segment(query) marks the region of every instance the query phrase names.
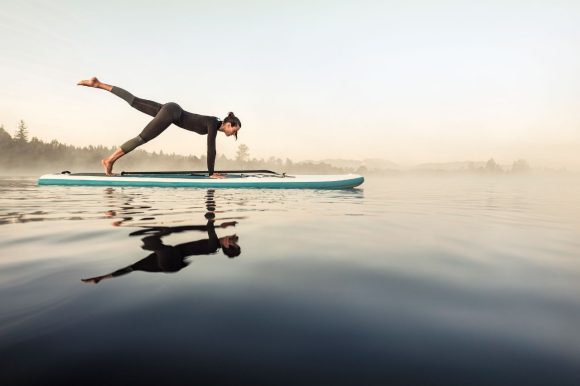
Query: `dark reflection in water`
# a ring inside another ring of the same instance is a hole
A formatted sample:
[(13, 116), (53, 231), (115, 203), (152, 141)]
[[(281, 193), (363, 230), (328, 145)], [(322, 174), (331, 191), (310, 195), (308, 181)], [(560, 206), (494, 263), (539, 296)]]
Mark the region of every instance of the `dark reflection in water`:
[[(220, 248), (230, 258), (236, 257), (242, 252), (238, 242), (238, 236), (234, 234), (218, 238), (215, 231), (214, 221), (210, 221), (204, 226), (153, 227), (131, 233), (132, 236), (151, 232), (155, 233), (142, 238), (143, 243), (142, 249), (154, 252), (143, 259), (127, 267), (115, 271), (109, 274), (83, 279), (84, 283), (98, 283), (103, 280), (125, 275), (134, 271), (157, 272), (163, 272), (168, 273), (177, 272), (189, 265), (186, 259), (191, 256), (215, 254)], [(208, 238), (172, 246), (164, 244), (161, 238), (170, 234), (194, 230), (207, 232)], [(218, 226), (222, 228), (236, 225), (236, 222), (226, 222)]]
[[(145, 213), (150, 214), (156, 211), (149, 205), (141, 205), (133, 203), (134, 199), (140, 196), (137, 194), (121, 194), (120, 197), (123, 198), (123, 203), (114, 209), (110, 209), (105, 212), (105, 216), (111, 218), (118, 218), (113, 223), (114, 226), (120, 226), (127, 222), (130, 222), (134, 220), (134, 215), (145, 214)], [(117, 194), (117, 189), (108, 187), (104, 189), (105, 200), (113, 205), (114, 201), (118, 199)], [(148, 220), (154, 220), (156, 217), (141, 217), (139, 220), (143, 221)]]
[[(143, 236), (141, 249), (154, 252), (135, 263), (108, 274), (82, 279), (83, 282), (96, 284), (103, 280), (122, 276), (135, 271), (172, 273), (177, 272), (189, 265), (187, 258), (193, 256), (216, 254), (220, 248), (227, 257), (232, 258), (241, 255), (241, 248), (238, 243), (239, 237), (235, 234), (218, 237), (215, 230), (216, 227), (223, 228), (233, 227), (237, 225), (237, 221), (224, 222), (218, 225), (214, 224), (216, 206), (214, 189), (209, 189), (205, 197), (205, 203), (207, 211), (204, 216), (207, 221), (206, 225), (166, 226), (151, 226), (132, 232), (129, 236)], [(176, 233), (182, 233), (189, 231), (198, 231), (207, 232), (207, 238), (183, 243), (173, 246), (164, 244), (161, 238)], [(150, 206), (131, 206), (127, 203), (118, 211), (124, 215), (131, 213), (143, 213), (134, 209), (150, 209)], [(119, 221), (115, 221), (112, 225), (119, 226), (124, 222), (131, 221), (133, 217), (124, 217)], [(108, 215), (115, 216), (117, 212), (108, 210)], [(106, 189), (107, 194), (113, 193), (113, 189)], [(151, 220), (155, 217), (147, 217), (146, 220)]]

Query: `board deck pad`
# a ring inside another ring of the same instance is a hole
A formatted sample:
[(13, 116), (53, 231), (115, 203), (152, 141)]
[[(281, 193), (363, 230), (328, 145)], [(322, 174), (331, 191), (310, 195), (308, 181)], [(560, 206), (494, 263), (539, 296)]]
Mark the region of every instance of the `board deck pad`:
[(42, 175), (38, 180), (38, 185), (65, 185), (88, 186), (126, 186), (149, 187), (188, 187), (211, 188), (271, 188), (294, 189), (342, 189), (351, 188), (361, 185), (364, 181), (364, 177), (354, 174), (332, 175), (288, 175), (265, 170), (249, 171), (236, 171), (222, 171), (226, 178), (220, 179), (209, 178), (207, 172), (199, 171), (137, 172), (125, 172), (112, 176), (108, 176), (103, 173), (71, 173), (67, 171), (59, 173)]

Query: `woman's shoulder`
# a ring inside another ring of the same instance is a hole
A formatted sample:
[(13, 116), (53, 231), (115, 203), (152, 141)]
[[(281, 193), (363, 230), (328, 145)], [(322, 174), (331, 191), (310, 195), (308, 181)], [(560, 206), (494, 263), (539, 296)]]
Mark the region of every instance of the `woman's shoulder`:
[(208, 132), (217, 132), (222, 123), (220, 119), (214, 116), (206, 116), (207, 118), (206, 125), (207, 123)]

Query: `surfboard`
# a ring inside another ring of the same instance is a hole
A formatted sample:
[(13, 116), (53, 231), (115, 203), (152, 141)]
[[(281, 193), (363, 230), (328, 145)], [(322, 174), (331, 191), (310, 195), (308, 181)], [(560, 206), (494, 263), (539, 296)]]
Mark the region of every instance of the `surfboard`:
[(266, 170), (236, 170), (234, 171), (219, 171), (227, 178), (219, 179), (209, 178), (208, 173), (203, 171), (171, 171), (149, 172), (125, 172), (112, 176), (108, 176), (103, 173), (73, 173), (66, 171), (55, 174), (47, 174), (38, 178), (38, 185), (108, 186), (162, 187), (224, 188), (232, 188), (307, 189), (342, 189), (353, 188), (360, 185), (364, 182), (364, 177), (356, 174), (330, 175), (289, 175)]

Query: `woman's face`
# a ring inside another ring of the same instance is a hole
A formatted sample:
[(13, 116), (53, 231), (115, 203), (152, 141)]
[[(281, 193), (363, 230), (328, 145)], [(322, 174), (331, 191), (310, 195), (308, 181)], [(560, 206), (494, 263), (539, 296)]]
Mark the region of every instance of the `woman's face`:
[(233, 246), (237, 246), (238, 237), (235, 233), (234, 235), (226, 236), (222, 238), (222, 245), (224, 248), (228, 248)]
[(241, 128), (238, 126), (231, 126), (233, 125), (229, 122), (223, 124), (223, 130), (226, 135), (228, 137), (236, 133)]

